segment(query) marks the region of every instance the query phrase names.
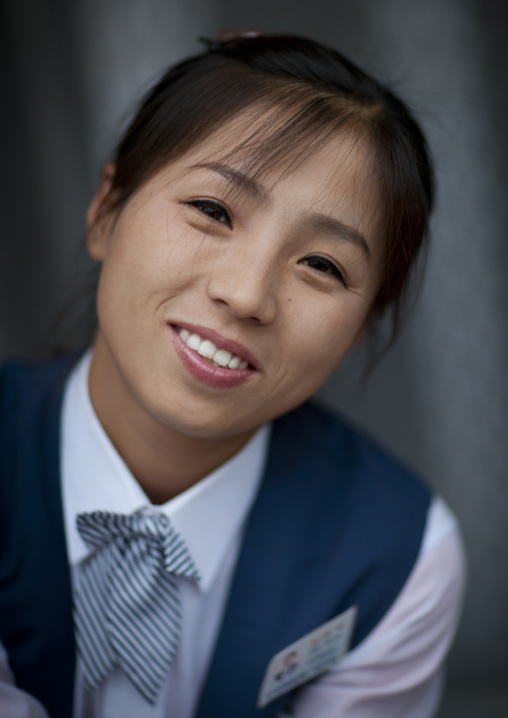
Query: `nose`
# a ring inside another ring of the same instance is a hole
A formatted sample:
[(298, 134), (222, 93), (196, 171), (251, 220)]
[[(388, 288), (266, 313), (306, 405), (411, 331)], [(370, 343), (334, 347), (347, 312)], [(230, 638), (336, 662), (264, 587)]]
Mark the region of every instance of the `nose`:
[(258, 243), (253, 243), (249, 247), (247, 242), (239, 242), (236, 247), (233, 241), (228, 247), (222, 246), (215, 260), (209, 276), (208, 285), (208, 295), (212, 301), (228, 309), (231, 314), (239, 319), (250, 319), (260, 324), (269, 324), (274, 321), (277, 310), (277, 274), (275, 270), (275, 258)]

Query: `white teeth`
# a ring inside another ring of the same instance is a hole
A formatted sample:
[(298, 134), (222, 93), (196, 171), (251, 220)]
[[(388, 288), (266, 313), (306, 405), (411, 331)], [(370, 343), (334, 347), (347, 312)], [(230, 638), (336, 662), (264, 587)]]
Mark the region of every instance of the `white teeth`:
[(204, 340), (199, 346), (197, 350), (200, 355), (208, 359), (213, 359), (215, 354), (217, 353), (217, 348), (214, 343), (209, 340)]
[(232, 358), (231, 352), (224, 350), (218, 350), (213, 357), (213, 361), (223, 367), (227, 367)]
[(236, 355), (224, 349), (217, 349), (216, 345), (208, 339), (202, 340), (200, 336), (196, 333), (191, 333), (188, 329), (178, 329), (180, 337), (187, 345), (191, 349), (195, 351), (202, 357), (223, 368), (227, 367), (231, 369), (244, 369), (248, 367), (249, 362)]
[(189, 338), (186, 342), (187, 345), (192, 349), (196, 351), (198, 350), (201, 343), (201, 339), (199, 335), (197, 334), (191, 334)]

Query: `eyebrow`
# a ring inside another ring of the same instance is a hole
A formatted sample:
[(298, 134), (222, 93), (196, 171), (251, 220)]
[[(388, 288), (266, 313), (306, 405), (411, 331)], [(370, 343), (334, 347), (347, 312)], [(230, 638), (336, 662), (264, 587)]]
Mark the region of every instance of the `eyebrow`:
[[(347, 241), (359, 247), (370, 260), (371, 251), (363, 235), (357, 230), (328, 215), (313, 213), (304, 222), (313, 230), (334, 236), (341, 241)], [(221, 163), (213, 162), (205, 162), (192, 165), (192, 168), (203, 169), (208, 169), (217, 173), (224, 177), (233, 188), (245, 192), (262, 204), (269, 203), (269, 192), (257, 181), (248, 175)]]
[(340, 240), (349, 242), (359, 247), (366, 255), (370, 260), (371, 256), (371, 251), (363, 235), (357, 230), (327, 215), (317, 214), (312, 214), (307, 220), (308, 225), (317, 231), (332, 235), (336, 237)]
[(238, 189), (248, 194), (260, 203), (265, 204), (269, 202), (269, 193), (260, 183), (248, 175), (223, 164), (214, 162), (206, 162), (192, 165), (192, 168), (203, 168), (211, 170), (223, 176), (234, 189)]

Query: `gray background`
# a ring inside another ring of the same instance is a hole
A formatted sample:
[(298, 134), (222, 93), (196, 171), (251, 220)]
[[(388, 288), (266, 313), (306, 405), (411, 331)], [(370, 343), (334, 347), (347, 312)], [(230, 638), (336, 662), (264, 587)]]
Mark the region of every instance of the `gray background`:
[(322, 400), (340, 407), (421, 474), (444, 495), (460, 518), (469, 558), (469, 586), (464, 617), (449, 664), (448, 688), (440, 715), (447, 718), (496, 718), (508, 715), (508, 582), (507, 571), (508, 508), (506, 479), (508, 398), (507, 261), (508, 211), (506, 173), (508, 155), (505, 33), (508, 7), (504, 2), (469, 0), (312, 0), (258, 0), (248, 3), (231, 0), (4, 0), (0, 6), (0, 39), (2, 91), (0, 118), (1, 163), (0, 222), (0, 356), (37, 356), (42, 350), (52, 320), (83, 273), (78, 258), (87, 202), (95, 186), (100, 168), (135, 98), (167, 64), (199, 49), (196, 39), (228, 28), (305, 34), (332, 45), (393, 86), (414, 109), (426, 129), (438, 169), (439, 199), (433, 222), (433, 245), (420, 301), (400, 342), (377, 366), (367, 382), (358, 379), (361, 356), (355, 355), (319, 394)]

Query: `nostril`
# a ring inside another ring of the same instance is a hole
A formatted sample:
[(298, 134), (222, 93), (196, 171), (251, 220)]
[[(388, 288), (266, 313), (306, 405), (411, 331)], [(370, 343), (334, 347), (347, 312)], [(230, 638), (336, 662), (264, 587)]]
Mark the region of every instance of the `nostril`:
[(243, 281), (240, 276), (228, 276), (220, 281), (218, 277), (211, 277), (208, 283), (208, 295), (215, 302), (223, 307), (227, 307), (235, 317), (254, 320), (260, 324), (270, 323), (275, 315), (275, 301), (271, 284), (262, 280), (257, 280), (250, 277), (250, 281)]

